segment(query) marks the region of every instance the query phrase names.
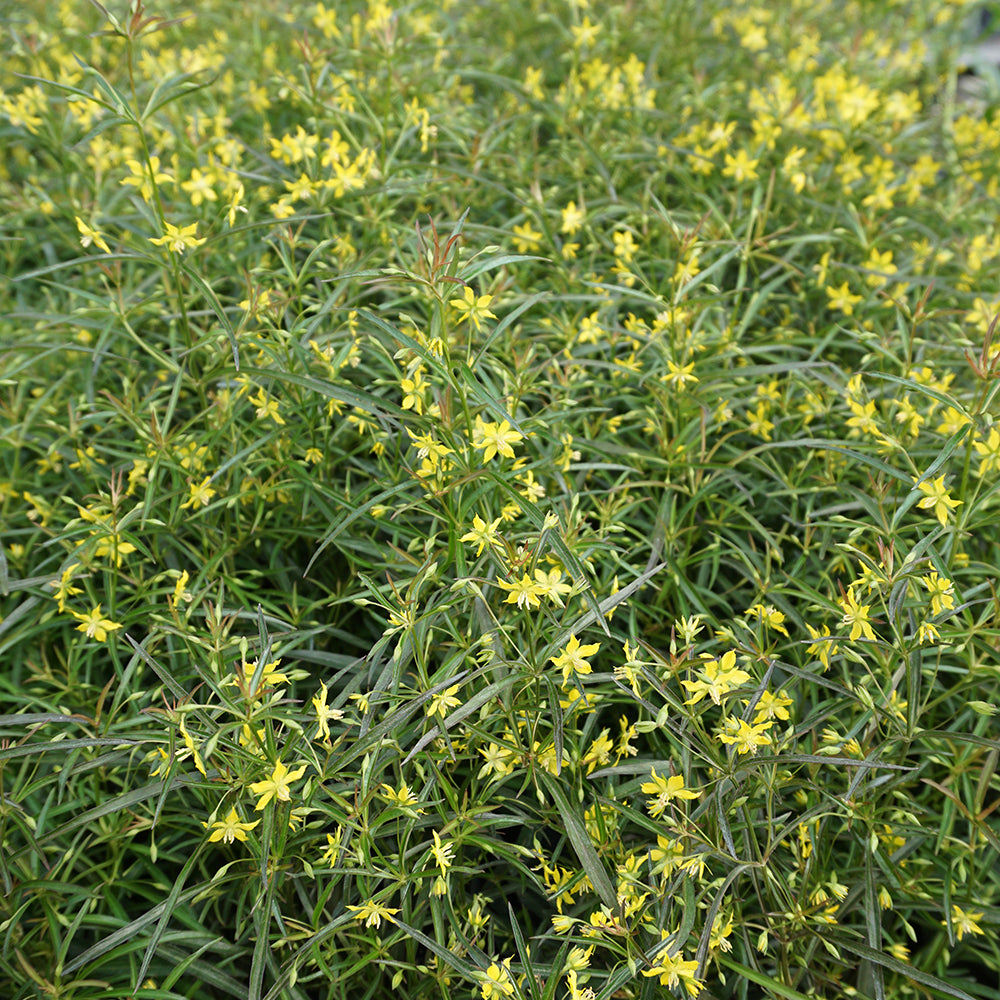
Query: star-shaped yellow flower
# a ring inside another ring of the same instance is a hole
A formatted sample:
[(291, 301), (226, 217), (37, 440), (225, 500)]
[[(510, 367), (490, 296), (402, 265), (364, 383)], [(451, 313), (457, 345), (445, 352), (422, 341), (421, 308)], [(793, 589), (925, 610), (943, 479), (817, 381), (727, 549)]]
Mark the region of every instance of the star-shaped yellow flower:
[(300, 779), (305, 772), (305, 764), (290, 772), (283, 762), (277, 761), (270, 777), (250, 785), (251, 792), (260, 797), (255, 806), (255, 811), (262, 811), (273, 798), (277, 801), (289, 801), (291, 796), (290, 784)]
[[(221, 840), (225, 843), (232, 843), (236, 840), (243, 842), (247, 840), (247, 831), (253, 830), (259, 823), (259, 819), (251, 823), (246, 823), (241, 821), (235, 809), (231, 808), (224, 820), (215, 821), (211, 824), (212, 832), (209, 837), (209, 842), (217, 842)], [(204, 822), (202, 825), (208, 828), (209, 824)]]
[(165, 222), (166, 234), (156, 238), (150, 238), (150, 242), (159, 246), (166, 245), (170, 251), (179, 254), (189, 247), (196, 247), (206, 242), (206, 238), (196, 238), (197, 223), (180, 227)]
[(103, 617), (101, 605), (99, 604), (86, 614), (73, 611), (72, 615), (82, 623), (77, 626), (77, 630), (82, 632), (89, 638), (93, 638), (100, 642), (106, 641), (108, 633), (120, 629), (122, 625)]
[(557, 657), (550, 657), (550, 661), (563, 672), (564, 684), (569, 682), (571, 673), (575, 672), (580, 675), (586, 675), (592, 673), (592, 668), (586, 658), (597, 653), (600, 647), (599, 643), (581, 645), (575, 635), (571, 634), (567, 643)]
[(668, 802), (674, 799), (684, 799), (689, 800), (697, 798), (700, 793), (684, 787), (684, 776), (678, 775), (667, 777), (657, 774), (654, 767), (651, 771), (652, 781), (641, 784), (641, 789), (643, 793), (654, 797), (647, 800), (647, 808), (655, 819), (664, 811)]
[(962, 504), (964, 501), (952, 499), (945, 488), (944, 483), (944, 474), (931, 482), (925, 481), (917, 482), (917, 488), (925, 495), (917, 504), (918, 508), (932, 510), (942, 526), (946, 526), (948, 512)]
[(494, 296), (488, 295), (476, 296), (472, 288), (466, 285), (462, 298), (450, 299), (450, 303), (460, 314), (460, 321), (468, 320), (479, 332), (483, 318), (497, 318), (488, 308)]

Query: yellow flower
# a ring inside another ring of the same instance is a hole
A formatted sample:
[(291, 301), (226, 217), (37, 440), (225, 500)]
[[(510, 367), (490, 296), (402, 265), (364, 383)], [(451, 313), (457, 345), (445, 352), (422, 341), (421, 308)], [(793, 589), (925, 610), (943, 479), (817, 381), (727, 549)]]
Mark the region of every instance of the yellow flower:
[(918, 508), (932, 510), (942, 526), (946, 525), (948, 512), (965, 502), (952, 499), (944, 487), (944, 474), (931, 482), (914, 480), (919, 490), (925, 495), (917, 504)]
[(758, 176), (756, 169), (759, 160), (750, 158), (745, 149), (741, 148), (733, 155), (726, 153), (724, 157), (725, 166), (722, 171), (723, 176), (730, 177), (739, 182), (756, 180)]
[(710, 950), (720, 950), (724, 952), (732, 951), (732, 944), (730, 940), (733, 930), (733, 914), (730, 912), (723, 915), (718, 916), (713, 923), (710, 939)]
[(98, 247), (106, 253), (110, 253), (110, 249), (99, 230), (90, 226), (78, 217), (75, 217), (76, 224), (81, 237), (80, 242), (82, 247), (87, 248), (92, 244)]
[(750, 680), (750, 674), (736, 667), (736, 655), (734, 650), (728, 650), (720, 660), (710, 659), (704, 662), (704, 669), (698, 673), (695, 681), (683, 680), (682, 685), (692, 692), (692, 696), (684, 704), (697, 704), (707, 693), (716, 705), (721, 704), (721, 697), (734, 688), (739, 686)]
[(824, 625), (818, 630), (806, 622), (806, 626), (811, 638), (815, 641), (807, 647), (807, 653), (818, 657), (823, 666), (824, 671), (830, 667), (830, 657), (838, 652), (838, 645), (830, 638), (831, 634), (829, 627)]
[(523, 439), (523, 435), (512, 429), (510, 423), (504, 419), (499, 425), (494, 422), (484, 422), (481, 417), (476, 415), (471, 445), (478, 450), (483, 450), (483, 462), (489, 462), (498, 454), (504, 457), (514, 459), (515, 455), (512, 445), (518, 443)]
[(218, 195), (213, 186), (214, 174), (203, 172), (198, 168), (193, 168), (189, 179), (181, 183), (180, 187), (187, 194), (193, 206), (197, 207), (207, 200), (213, 202), (217, 201)]
[(876, 637), (871, 625), (869, 617), (870, 605), (861, 605), (856, 599), (853, 588), (848, 589), (847, 596), (838, 600), (844, 612), (840, 624), (851, 626), (850, 638), (853, 642), (863, 635), (867, 639), (875, 641)]
[(853, 314), (853, 306), (862, 300), (862, 296), (851, 292), (848, 282), (845, 281), (842, 285), (836, 288), (830, 286), (826, 287), (826, 293), (829, 299), (830, 308), (838, 310), (849, 316)]
[(498, 777), (502, 777), (512, 772), (514, 768), (515, 758), (514, 751), (507, 747), (503, 747), (491, 742), (486, 749), (477, 750), (484, 758), (486, 762), (476, 776), (480, 778), (491, 772)]
[(427, 388), (427, 384), (424, 379), (422, 366), (417, 366), (410, 377), (405, 377), (400, 380), (400, 387), (404, 395), (401, 405), (402, 409), (413, 409), (418, 415), (423, 413), (424, 400), (423, 395)]
[(454, 851), (452, 842), (448, 841), (442, 841), (436, 830), (432, 831), (434, 843), (431, 849), (431, 852), (442, 873), (445, 874), (452, 864), (454, 859)]
[(199, 484), (193, 481), (189, 483), (189, 498), (179, 506), (183, 509), (199, 505), (206, 507), (217, 491), (210, 485), (211, 481), (211, 476), (206, 476)]
[(742, 719), (738, 720), (730, 715), (724, 722), (727, 732), (725, 731), (719, 735), (720, 741), (729, 745), (735, 745), (737, 752), (741, 755), (748, 753), (755, 755), (759, 745), (768, 745), (772, 743), (771, 737), (767, 734), (767, 730), (774, 724), (770, 721), (766, 721), (756, 724), (751, 724)]
[(321, 682), (321, 688), (320, 695), (310, 699), (317, 716), (318, 724), (318, 730), (313, 738), (318, 740), (321, 736), (326, 742), (330, 742), (329, 722), (342, 720), (345, 714), (342, 710), (328, 707), (327, 702), (328, 691), (325, 682)]
[(86, 634), (87, 638), (93, 638), (100, 642), (106, 641), (107, 634), (122, 628), (121, 624), (103, 618), (101, 605), (97, 604), (88, 614), (82, 614), (74, 611), (70, 613), (82, 624), (77, 626), (77, 630)]
[(419, 801), (406, 782), (401, 782), (398, 789), (394, 789), (391, 785), (384, 783), (380, 786), (382, 797), (386, 799), (390, 804), (398, 807), (409, 815), (419, 815), (423, 813), (424, 809), (414, 808)]
[(526, 67), (523, 85), (525, 91), (528, 96), (537, 100), (542, 100), (544, 97), (544, 91), (541, 85), (543, 81), (543, 74), (542, 70), (532, 66)]
[[(221, 840), (225, 843), (232, 843), (236, 840), (243, 842), (247, 840), (247, 831), (253, 830), (259, 823), (259, 819), (251, 823), (245, 823), (240, 820), (235, 808), (231, 808), (225, 819), (211, 823), (212, 832), (209, 837), (209, 842), (217, 842)], [(209, 824), (203, 822), (203, 826), (208, 828)]]
[(487, 545), (493, 548), (502, 548), (502, 543), (497, 533), (497, 529), (503, 518), (498, 518), (488, 523), (477, 514), (473, 516), (473, 529), (461, 537), (460, 542), (478, 543), (478, 548), (476, 552), (476, 558), (480, 556)]
[(331, 866), (335, 865), (340, 848), (340, 843), (342, 835), (342, 829), (339, 825), (336, 830), (335, 834), (326, 834), (327, 845), (320, 856), (320, 863)]
[(195, 234), (197, 229), (197, 222), (188, 226), (178, 227), (169, 223), (165, 223), (166, 234), (156, 238), (149, 238), (149, 241), (155, 245), (161, 246), (166, 245), (169, 250), (179, 254), (189, 247), (196, 247), (206, 242), (206, 238), (197, 238)]
[(59, 579), (50, 581), (49, 586), (56, 589), (55, 599), (60, 613), (66, 611), (65, 602), (69, 597), (82, 592), (81, 588), (72, 586), (72, 577), (75, 570), (79, 568), (80, 563), (72, 563), (63, 570)]
[(263, 389), (259, 389), (258, 393), (254, 396), (250, 397), (250, 401), (256, 408), (256, 415), (258, 419), (264, 419), (269, 418), (279, 425), (284, 425), (285, 421), (279, 411), (279, 401), (268, 398)]
[(694, 361), (684, 365), (679, 365), (669, 359), (667, 362), (668, 371), (666, 375), (662, 376), (662, 380), (665, 384), (676, 387), (678, 389), (683, 390), (688, 383), (695, 384), (699, 381), (698, 377), (693, 374), (695, 367)]
[(601, 648), (599, 643), (581, 645), (575, 635), (571, 634), (567, 643), (560, 652), (558, 656), (550, 657), (550, 662), (563, 671), (563, 683), (567, 684), (573, 672), (582, 675), (586, 675), (592, 673), (592, 668), (585, 658), (594, 655)]
[(992, 426), (988, 435), (975, 442), (973, 446), (980, 458), (978, 469), (978, 475), (985, 476), (992, 472), (1000, 472), (1000, 430)]
[(893, 261), (893, 252), (888, 250), (880, 254), (876, 248), (872, 247), (864, 267), (870, 272), (866, 277), (866, 283), (873, 287), (880, 287), (886, 284), (889, 277), (897, 273), (897, 268)]
[(560, 232), (571, 236), (577, 232), (582, 226), (585, 220), (585, 212), (576, 205), (575, 201), (570, 201), (561, 211), (562, 222)]
[(637, 244), (632, 233), (626, 230), (617, 231), (612, 234), (614, 247), (613, 250), (615, 257), (623, 264), (630, 263), (639, 247)]
[(509, 970), (510, 961), (509, 957), (501, 963), (492, 962), (484, 974), (481, 983), (481, 997), (485, 1000), (491, 1000), (511, 996), (515, 990)]
[(471, 287), (465, 286), (462, 298), (450, 299), (450, 303), (460, 314), (459, 321), (467, 320), (474, 326), (477, 331), (481, 329), (481, 323), (483, 319), (497, 317), (488, 308), (494, 296), (488, 295), (482, 295), (477, 297)]
[(394, 915), (399, 912), (399, 908), (389, 908), (370, 900), (359, 906), (347, 905), (346, 909), (352, 912), (357, 920), (363, 920), (366, 927), (380, 928), (382, 919), (391, 920)]
[(609, 735), (609, 731), (606, 727), (601, 732), (598, 737), (592, 740), (586, 753), (581, 759), (580, 764), (586, 767), (586, 773), (590, 774), (598, 765), (604, 766), (611, 762), (611, 754), (614, 749), (614, 744)]
[(530, 221), (526, 221), (524, 224), (513, 227), (515, 249), (519, 253), (527, 253), (538, 247), (543, 234), (533, 229)]
[(901, 399), (895, 401), (899, 411), (895, 413), (894, 418), (897, 423), (905, 426), (909, 434), (914, 438), (918, 436), (921, 428), (926, 419), (911, 402), (908, 394), (904, 394)]
[(997, 316), (1000, 311), (1000, 300), (989, 303), (978, 297), (974, 299), (973, 309), (966, 313), (964, 317), (965, 321), (974, 325), (977, 332), (985, 335), (996, 321)]
[(701, 793), (684, 788), (684, 778), (680, 775), (675, 775), (665, 778), (657, 773), (653, 767), (651, 774), (653, 780), (642, 784), (640, 789), (643, 793), (654, 797), (647, 800), (646, 806), (653, 818), (659, 817), (663, 812), (668, 802), (674, 799), (692, 800), (698, 797)]
[(944, 436), (949, 436), (957, 432), (972, 422), (969, 417), (954, 407), (948, 406), (942, 413), (940, 422), (937, 424), (936, 429), (938, 433)]
[[(596, 995), (591, 987), (581, 986), (578, 985), (578, 971), (574, 968), (570, 967), (565, 970), (567, 988), (569, 1000), (594, 1000)], [(574, 949), (575, 952), (581, 949)]]
[(411, 446), (416, 448), (418, 459), (430, 459), (435, 466), (440, 460), (453, 453), (453, 449), (436, 441), (428, 431), (422, 434), (415, 434), (407, 427), (407, 433), (411, 439)]
[(752, 434), (759, 436), (765, 441), (771, 441), (771, 432), (775, 426), (774, 422), (769, 420), (770, 404), (767, 400), (760, 400), (754, 410), (748, 412), (748, 431)]
[[(665, 950), (654, 957), (652, 968), (642, 970), (643, 975), (649, 977), (659, 976), (660, 985), (672, 988), (682, 983), (690, 996), (696, 996), (703, 988), (703, 981), (695, 977), (699, 963), (695, 960), (684, 960), (680, 951), (673, 955), (668, 955)], [(661, 939), (666, 939), (671, 936), (668, 931), (660, 929)]]
[(508, 592), (505, 603), (517, 604), (519, 608), (526, 609), (535, 608), (540, 606), (539, 596), (541, 592), (539, 586), (526, 572), (520, 580), (511, 583), (501, 580), (497, 580), (497, 585)]
[(183, 570), (180, 574), (176, 582), (172, 598), (172, 603), (175, 608), (183, 603), (192, 601), (192, 594), (186, 589), (189, 581), (189, 574), (187, 570)]
[[(687, 617), (683, 617), (674, 623), (674, 630), (681, 639), (685, 645), (690, 646), (694, 643), (698, 635), (704, 628), (699, 614)], [(735, 661), (735, 653), (732, 661)]]
[(286, 180), (283, 182), (287, 192), (284, 197), (287, 201), (292, 202), (299, 200), (308, 200), (318, 187), (309, 177), (305, 172), (299, 174), (298, 180)]
[(273, 798), (277, 801), (289, 801), (291, 797), (291, 783), (300, 779), (305, 772), (305, 764), (291, 772), (282, 761), (277, 761), (269, 778), (251, 784), (250, 788), (253, 794), (261, 796), (255, 806), (255, 811), (262, 811)]
[(159, 747), (147, 754), (145, 759), (153, 759), (157, 765), (155, 769), (150, 772), (150, 777), (155, 777), (159, 775), (164, 765), (170, 761), (170, 756), (166, 751)]
[(174, 182), (174, 177), (160, 170), (160, 159), (156, 156), (151, 156), (147, 165), (135, 159), (126, 159), (126, 165), (131, 175), (122, 179), (121, 184), (136, 187), (144, 201), (151, 202), (154, 184), (158, 186)]
[(558, 607), (565, 607), (561, 597), (571, 593), (573, 589), (571, 584), (562, 582), (563, 572), (559, 567), (555, 567), (548, 571), (537, 568), (534, 572), (536, 587), (539, 596), (548, 596)]
[(231, 229), (234, 226), (236, 218), (238, 212), (247, 213), (246, 207), (240, 204), (245, 194), (244, 186), (241, 181), (236, 187), (229, 205), (227, 213), (227, 220)]
[(602, 30), (602, 25), (593, 23), (587, 14), (580, 25), (573, 25), (569, 27), (574, 40), (574, 45), (578, 48), (586, 48), (592, 45)]
[(432, 696), (426, 713), (429, 718), (438, 715), (443, 719), (449, 710), (460, 705), (462, 700), (454, 696), (460, 685), (455, 684), (442, 691), (437, 693)]
[[(289, 682), (288, 676), (278, 670), (281, 662), (281, 657), (265, 663), (262, 669), (259, 685), (256, 693), (258, 697), (266, 688)], [(238, 677), (227, 683), (239, 685), (241, 684), (248, 692), (258, 667), (258, 658), (248, 662), (244, 660), (242, 664), (242, 680)]]
[[(980, 912), (965, 911), (956, 904), (952, 904), (951, 923), (957, 940), (961, 941), (966, 934), (982, 935), (985, 933), (978, 924), (983, 918), (984, 914)], [(942, 921), (943, 925), (947, 926), (947, 921)]]
[(763, 691), (757, 704), (753, 723), (758, 724), (768, 720), (778, 719), (784, 721), (789, 719), (788, 706), (793, 703), (791, 699), (783, 689), (776, 695), (769, 691)]
[(765, 606), (761, 604), (757, 604), (749, 608), (744, 614), (755, 617), (760, 621), (776, 631), (781, 633), (787, 637), (789, 634), (784, 625), (785, 615), (772, 606)]
[(191, 755), (197, 770), (204, 776), (207, 776), (203, 761), (195, 745), (193, 740), (186, 727), (185, 719), (182, 717), (179, 724), (179, 729), (188, 751)]
[(114, 561), (116, 566), (120, 567), (125, 556), (137, 550), (131, 543), (120, 540), (118, 533), (113, 532), (108, 535), (97, 540), (95, 544), (93, 553), (96, 558), (107, 558)]
[(854, 415), (846, 420), (846, 425), (852, 429), (851, 436), (855, 436), (859, 433), (869, 433), (879, 437), (880, 432), (875, 418), (876, 412), (875, 401), (869, 400), (863, 404), (849, 398), (846, 403)]
[(932, 608), (932, 614), (936, 615), (945, 610), (954, 610), (954, 588), (951, 580), (940, 576), (935, 570), (921, 578), (921, 582), (929, 592)]
[(252, 729), (249, 724), (243, 722), (238, 738), (240, 746), (246, 748), (249, 752), (258, 757), (263, 757), (266, 733), (263, 728)]

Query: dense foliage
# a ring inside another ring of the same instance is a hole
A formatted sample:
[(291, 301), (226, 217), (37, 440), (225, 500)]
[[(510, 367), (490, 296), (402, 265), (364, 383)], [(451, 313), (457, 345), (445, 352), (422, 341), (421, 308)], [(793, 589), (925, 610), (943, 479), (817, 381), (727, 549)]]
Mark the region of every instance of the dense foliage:
[(1000, 479), (1000, 113), (990, 79), (963, 98), (956, 61), (972, 11), (958, 0), (794, 0), (754, 5), (686, 0), (244, 4), (22, 4), (8, 10), (1, 41), (0, 524), (0, 994), (5, 997), (579, 1000), (662, 997), (1000, 997), (999, 775)]

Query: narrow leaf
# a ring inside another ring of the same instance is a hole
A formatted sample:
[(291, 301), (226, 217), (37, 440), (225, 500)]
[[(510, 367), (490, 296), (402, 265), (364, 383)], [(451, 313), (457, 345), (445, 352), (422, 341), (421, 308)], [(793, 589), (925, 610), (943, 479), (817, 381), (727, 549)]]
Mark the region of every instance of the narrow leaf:
[(536, 777), (554, 800), (569, 839), (583, 868), (604, 904), (613, 909), (617, 907), (617, 895), (615, 887), (596, 851), (584, 824), (576, 814), (557, 779), (552, 778), (547, 772), (539, 770)]

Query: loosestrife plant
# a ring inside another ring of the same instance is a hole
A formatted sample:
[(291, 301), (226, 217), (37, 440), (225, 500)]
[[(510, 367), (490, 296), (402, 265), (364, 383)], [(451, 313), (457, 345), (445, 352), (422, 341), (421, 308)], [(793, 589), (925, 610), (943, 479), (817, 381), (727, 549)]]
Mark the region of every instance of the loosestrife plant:
[(194, 8), (26, 3), (2, 28), (2, 205), (0, 521), (0, 728), (0, 993), (6, 997), (454, 998), (572, 1000), (666, 996), (988, 996), (998, 977), (998, 610), (1000, 157), (995, 93), (958, 86), (959, 56), (976, 19), (965, 2), (573, 3), (334, 2), (241, 9), (210, 0)]

